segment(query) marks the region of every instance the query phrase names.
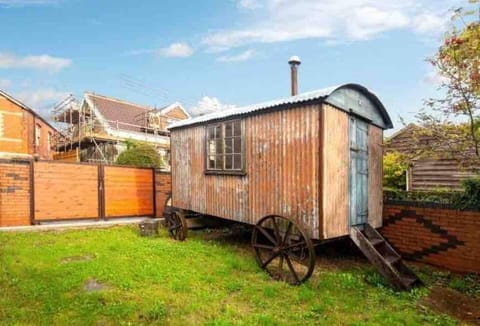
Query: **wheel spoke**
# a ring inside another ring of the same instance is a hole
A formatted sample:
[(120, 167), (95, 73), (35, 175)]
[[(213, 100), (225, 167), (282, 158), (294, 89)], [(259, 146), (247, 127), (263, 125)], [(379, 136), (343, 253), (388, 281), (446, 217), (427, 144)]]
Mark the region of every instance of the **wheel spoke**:
[(279, 230), (277, 222), (275, 217), (274, 216), (270, 219), (272, 219), (274, 228), (274, 232), (277, 243), (281, 243), (282, 239), (281, 239)]
[(262, 268), (264, 268), (271, 262), (280, 254), (278, 253), (273, 253), (273, 255), (268, 259), (264, 262), (262, 264)]
[(289, 250), (300, 246), (305, 246), (306, 244), (305, 240), (300, 242), (296, 243), (282, 248), (285, 250)]
[(282, 242), (282, 245), (285, 245), (287, 239), (290, 234), (293, 223), (290, 221), (288, 221), (289, 223)]
[(296, 282), (299, 283), (300, 281), (296, 272), (291, 262), (289, 257), (287, 256), (289, 255), (285, 256), (286, 261), (291, 273), (294, 277)]
[(277, 243), (266, 230), (262, 227), (257, 225), (256, 228), (270, 241), (273, 245), (277, 245)]
[(253, 247), (258, 248), (270, 250), (274, 250), (272, 249), (275, 247), (261, 244), (256, 244), (258, 243), (254, 244), (253, 243)]

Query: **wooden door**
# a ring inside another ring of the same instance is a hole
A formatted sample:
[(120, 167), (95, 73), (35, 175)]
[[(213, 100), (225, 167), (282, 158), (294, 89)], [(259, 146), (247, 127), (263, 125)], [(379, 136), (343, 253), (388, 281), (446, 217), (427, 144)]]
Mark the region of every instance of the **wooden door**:
[(350, 169), (349, 184), (350, 226), (356, 226), (365, 224), (368, 220), (368, 124), (360, 119), (354, 117), (350, 117), (349, 129), (350, 147)]

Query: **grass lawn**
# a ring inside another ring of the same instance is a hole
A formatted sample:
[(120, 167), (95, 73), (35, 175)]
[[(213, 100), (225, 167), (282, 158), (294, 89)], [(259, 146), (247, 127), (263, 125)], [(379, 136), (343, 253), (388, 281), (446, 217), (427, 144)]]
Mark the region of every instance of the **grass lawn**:
[[(171, 240), (164, 230), (157, 238), (141, 238), (135, 226), (113, 228), (35, 233), (0, 233), (0, 324), (61, 324), (78, 325), (101, 324), (167, 324), (180, 325), (195, 324), (218, 325), (303, 325), (310, 324), (375, 325), (456, 324), (455, 320), (445, 315), (437, 315), (418, 305), (417, 301), (429, 291), (429, 286), (408, 292), (396, 293), (386, 287), (378, 274), (365, 262), (357, 260), (352, 264), (343, 264), (339, 258), (320, 263), (310, 281), (298, 288), (272, 280), (257, 266), (251, 251), (242, 243), (212, 239), (207, 232), (191, 232), (187, 241), (181, 243)], [(430, 279), (431, 270), (420, 275), (425, 279)]]

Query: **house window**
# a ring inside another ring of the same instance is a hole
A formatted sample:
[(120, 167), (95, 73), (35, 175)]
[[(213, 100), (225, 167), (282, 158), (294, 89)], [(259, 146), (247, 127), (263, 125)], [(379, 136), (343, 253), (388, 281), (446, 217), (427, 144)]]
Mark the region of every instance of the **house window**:
[(52, 148), (52, 138), (53, 136), (51, 132), (49, 131), (47, 135), (48, 149), (51, 150)]
[(212, 172), (229, 174), (242, 173), (244, 170), (244, 160), (245, 156), (243, 135), (244, 133), (241, 120), (234, 120), (211, 125), (207, 126), (207, 141), (206, 145), (207, 153), (207, 172)]
[(36, 124), (35, 129), (35, 145), (38, 146), (40, 145), (41, 131), (41, 126), (38, 124)]

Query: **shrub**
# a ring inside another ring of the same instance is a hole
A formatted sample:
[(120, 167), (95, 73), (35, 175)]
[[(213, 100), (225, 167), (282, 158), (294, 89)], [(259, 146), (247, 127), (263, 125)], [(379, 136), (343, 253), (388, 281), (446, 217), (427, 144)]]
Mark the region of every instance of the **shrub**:
[(454, 204), (456, 208), (463, 209), (471, 209), (480, 210), (480, 178), (475, 178), (467, 179), (462, 182), (462, 184), (464, 191), (459, 194), (455, 200)]
[(384, 173), (383, 184), (384, 188), (391, 190), (405, 190), (406, 186), (406, 172), (408, 168), (408, 163), (405, 157), (401, 153), (394, 151), (395, 152), (390, 152), (384, 155), (383, 162)]
[(129, 165), (141, 167), (150, 167), (159, 168), (163, 166), (163, 163), (160, 155), (154, 146), (150, 144), (146, 143), (127, 142), (127, 149), (118, 156), (116, 160), (116, 164), (123, 165)]
[(412, 191), (390, 190), (384, 190), (384, 201), (407, 201), (421, 203), (430, 203), (447, 205), (452, 208), (463, 210), (473, 210), (480, 211), (480, 178), (470, 178), (472, 179), (467, 179), (462, 182), (463, 187), (463, 191), (453, 191), (445, 189), (433, 191)]

